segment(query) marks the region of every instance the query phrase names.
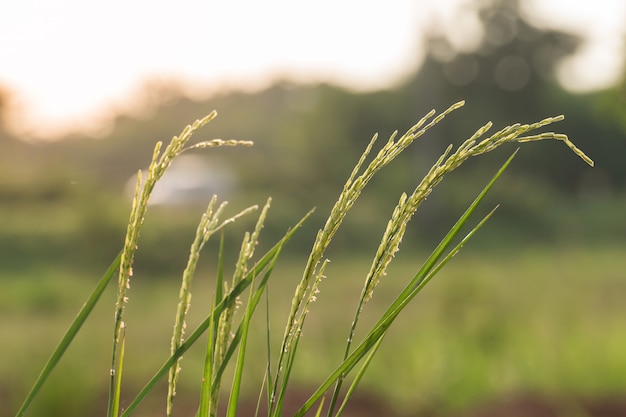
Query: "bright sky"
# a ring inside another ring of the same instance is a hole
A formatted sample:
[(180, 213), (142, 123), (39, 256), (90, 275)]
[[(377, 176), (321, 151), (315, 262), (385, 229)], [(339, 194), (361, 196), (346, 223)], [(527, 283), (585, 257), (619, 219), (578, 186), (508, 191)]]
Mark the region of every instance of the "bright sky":
[[(262, 2), (249, 0), (178, 0), (174, 2), (139, 0), (86, 1), (82, 0), (19, 0), (0, 5), (0, 84), (17, 98), (18, 117), (12, 117), (11, 127), (22, 135), (55, 135), (69, 128), (93, 128), (93, 121), (113, 106), (120, 109), (129, 107), (129, 99), (149, 78), (182, 79), (189, 94), (203, 95), (221, 88), (259, 88), (280, 77), (298, 81), (329, 81), (357, 89), (373, 89), (388, 86), (414, 71), (422, 61), (421, 30), (436, 12), (442, 21), (451, 24), (451, 35), (461, 40), (472, 38), (454, 29), (467, 26), (456, 24), (453, 9), (466, 0), (322, 0), (310, 1), (266, 0)], [(563, 66), (564, 84), (573, 89), (599, 88), (613, 81), (621, 69), (614, 48), (624, 51), (622, 22), (626, 16), (626, 3), (622, 0), (596, 0), (592, 2), (560, 0), (527, 0), (534, 13), (550, 17), (543, 20), (546, 25), (584, 28), (592, 41), (587, 51), (596, 64), (582, 57)], [(82, 127), (76, 120), (89, 122)]]
[(577, 55), (564, 61), (558, 70), (558, 74), (561, 82), (565, 88), (574, 92), (583, 92), (608, 86), (614, 83), (621, 75), (623, 70), (626, 48), (626, 0), (590, 0), (584, 1), (562, 0), (527, 0), (528, 9), (533, 16), (535, 22), (544, 27), (562, 29), (582, 33), (587, 40)]

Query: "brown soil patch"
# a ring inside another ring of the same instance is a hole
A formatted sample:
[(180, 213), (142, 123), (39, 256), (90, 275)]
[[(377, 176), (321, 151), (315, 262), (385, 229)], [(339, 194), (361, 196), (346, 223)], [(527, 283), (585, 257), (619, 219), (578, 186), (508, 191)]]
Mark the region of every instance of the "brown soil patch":
[(525, 394), (512, 396), (487, 403), (451, 417), (565, 417), (626, 417), (626, 397), (584, 399), (576, 398), (549, 398), (537, 395)]

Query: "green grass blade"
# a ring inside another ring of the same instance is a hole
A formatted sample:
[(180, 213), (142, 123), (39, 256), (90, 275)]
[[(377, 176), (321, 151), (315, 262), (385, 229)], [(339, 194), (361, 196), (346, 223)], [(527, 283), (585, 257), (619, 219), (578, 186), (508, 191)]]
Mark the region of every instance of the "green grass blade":
[[(265, 308), (266, 316), (266, 352), (267, 356), (266, 369), (266, 374), (267, 384), (266, 389), (267, 405), (267, 409), (270, 410), (270, 404), (271, 388), (273, 385), (272, 371), (271, 350), (271, 338), (270, 315), (269, 290), (266, 288), (265, 295), (265, 300), (266, 304)], [(259, 395), (262, 396), (262, 390)]]
[[(268, 414), (273, 417), (277, 417), (282, 416), (282, 409), (288, 386), (288, 378), (282, 381), (277, 394), (275, 390), (270, 398), (271, 412)], [(293, 368), (293, 364), (296, 356), (293, 352), (297, 352), (299, 342), (301, 338), (296, 338), (292, 343), (291, 354), (287, 355), (287, 356), (284, 362), (285, 375), (289, 377)]]
[(443, 266), (453, 258), (470, 238), (484, 225), (495, 212), (499, 206), (496, 206), (460, 241), (436, 266), (432, 268), (422, 280), (413, 288), (412, 292), (416, 293), (420, 291), (428, 282), (435, 275), (441, 270)]
[[(212, 380), (211, 376), (213, 352), (213, 340), (212, 336), (214, 331), (214, 325), (215, 321), (211, 321), (208, 331), (209, 339), (207, 344), (201, 389), (200, 405), (197, 416), (209, 416), (209, 411), (211, 407), (211, 403), (212, 399), (211, 395), (212, 387)], [(212, 305), (211, 311), (214, 311), (215, 305), (215, 300)]]
[[(205, 416), (209, 416), (212, 411), (218, 406), (214, 403), (213, 390), (213, 365), (215, 361), (215, 355), (217, 335), (217, 320), (213, 320), (210, 324), (208, 331), (208, 336), (201, 389), (201, 400), (198, 415)], [(220, 236), (220, 241), (218, 253), (218, 259), (216, 285), (213, 302), (212, 302), (211, 311), (214, 311), (216, 303), (223, 298), (223, 292), (224, 288), (223, 279), (224, 249), (224, 231), (222, 230)]]
[(315, 417), (320, 417), (322, 413), (324, 404), (324, 399), (323, 397), (321, 402), (315, 415)]
[(119, 408), (121, 393), (122, 372), (123, 366), (124, 355), (125, 347), (125, 340), (126, 330), (123, 326), (122, 330), (120, 342), (120, 367), (119, 365), (120, 372), (115, 376), (117, 377), (116, 386), (117, 388), (113, 394), (113, 402), (111, 411), (111, 415), (115, 416), (119, 416)]
[(209, 315), (194, 331), (189, 337), (166, 361), (147, 384), (144, 387), (122, 415), (123, 417), (131, 415), (134, 410), (148, 393), (155, 387), (158, 380), (166, 374), (171, 366), (173, 366), (176, 362), (198, 339), (212, 324), (215, 320), (228, 305), (233, 303), (236, 299), (250, 284), (250, 280), (244, 278), (240, 283), (229, 292), (223, 300), (218, 303)]
[[(229, 401), (227, 411), (227, 417), (236, 417), (237, 406), (240, 392), (244, 366), (246, 349), (250, 323), (251, 318), (260, 297), (255, 297), (253, 293), (251, 293), (243, 320), (239, 327), (241, 330), (241, 336), (239, 346), (239, 352), (236, 364), (232, 387), (231, 386)], [(264, 286), (259, 289), (262, 293)], [(253, 299), (253, 298), (257, 298), (256, 304)]]
[(368, 354), (364, 362), (348, 390), (344, 398), (340, 407), (334, 417), (339, 417), (343, 412), (351, 396), (354, 392), (365, 373), (367, 369), (378, 349), (384, 337), (384, 333), (378, 340), (375, 345)]
[(134, 410), (148, 393), (155, 387), (160, 378), (164, 376), (168, 371), (176, 362), (198, 339), (211, 324), (214, 320), (226, 307), (230, 303), (234, 302), (236, 298), (249, 286), (250, 282), (246, 280), (242, 280), (215, 308), (209, 315), (196, 329), (189, 337), (166, 361), (147, 384), (144, 387), (122, 415), (124, 417), (131, 415)]
[[(429, 274), (433, 270), (476, 208), (516, 155), (517, 149), (501, 167), (438, 245), (418, 272), (370, 331), (363, 340), (348, 357), (320, 386), (294, 415), (294, 417), (302, 417), (337, 380), (352, 370), (367, 354), (370, 350), (374, 348), (398, 315), (421, 289), (429, 278)], [(491, 213), (476, 227), (481, 226)], [(470, 235), (474, 235), (474, 229)]]
[(198, 339), (208, 327), (212, 326), (215, 320), (228, 305), (233, 303), (236, 299), (250, 284), (250, 280), (244, 279), (226, 295), (226, 296), (213, 310), (209, 315), (196, 329), (189, 337), (168, 359), (146, 385), (121, 416), (129, 416), (139, 404), (142, 399), (153, 389), (160, 378), (168, 372), (169, 368), (175, 364), (178, 358), (182, 356)]
[(202, 322), (167, 360), (149, 381), (121, 415), (123, 417), (128, 417), (134, 412), (136, 408), (150, 391), (155, 388), (158, 381), (167, 373), (169, 369), (177, 360), (181, 356), (192, 346), (210, 325), (213, 320), (221, 314), (227, 306), (235, 302), (237, 297), (242, 294), (251, 283), (252, 277), (261, 273), (272, 261), (278, 252), (282, 249), (283, 245), (289, 241), (293, 235), (312, 214), (314, 210), (311, 210), (273, 247), (253, 266), (251, 270), (215, 307), (209, 316)]
[(518, 150), (516, 150), (501, 167), (470, 205), (434, 250), (415, 276), (399, 296), (388, 310), (388, 313), (403, 303), (405, 298), (409, 296), (415, 289), (422, 288), (425, 283), (423, 282), (431, 271), (437, 264), (445, 253), (475, 210), (478, 205), (483, 199), (517, 154)]
[[(247, 331), (246, 327), (248, 323), (243, 322), (239, 325), (227, 350), (224, 356), (224, 358), (213, 378), (215, 382), (220, 379), (237, 347)], [(277, 251), (272, 262), (268, 267), (254, 294), (249, 301), (246, 312), (246, 315), (249, 309), (251, 314), (253, 314), (264, 292), (274, 267), (280, 251)]]
[(92, 311), (114, 275), (120, 264), (121, 254), (118, 254), (100, 280), (78, 313), (56, 348), (51, 355), (17, 413), (16, 417), (23, 416), (38, 393), (57, 364)]

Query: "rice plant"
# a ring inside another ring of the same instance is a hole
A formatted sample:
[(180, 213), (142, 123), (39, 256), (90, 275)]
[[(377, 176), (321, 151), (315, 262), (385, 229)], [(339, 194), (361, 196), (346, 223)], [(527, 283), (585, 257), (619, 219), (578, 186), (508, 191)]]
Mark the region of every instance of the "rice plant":
[[(216, 111), (187, 127), (162, 150), (162, 142), (157, 143), (145, 179), (139, 171), (123, 248), (101, 279), (50, 357), (16, 415), (23, 416), (117, 272), (117, 294), (114, 309), (107, 417), (130, 416), (153, 389), (167, 374), (168, 390), (164, 403), (165, 414), (171, 417), (175, 405), (176, 391), (184, 355), (194, 344), (202, 347), (205, 359), (199, 391), (197, 416), (216, 416), (227, 371), (232, 373), (225, 412), (228, 417), (237, 416), (242, 381), (246, 378), (246, 354), (251, 320), (264, 295), (268, 298), (267, 285), (283, 248), (312, 213), (308, 213), (266, 252), (255, 259), (255, 250), (261, 238), (264, 221), (270, 213), (271, 198), (265, 203), (252, 230), (244, 234), (232, 277), (224, 277), (224, 232), (227, 225), (257, 210), (257, 206), (249, 207), (223, 220), (227, 202), (219, 204), (215, 195), (200, 219), (189, 253), (187, 265), (182, 273), (178, 304), (175, 309), (169, 356), (122, 411), (120, 404), (125, 346), (125, 307), (129, 301), (128, 290), (132, 283), (134, 258), (152, 191), (177, 156), (189, 150), (226, 146), (250, 146), (250, 141), (216, 139), (189, 145), (190, 138), (215, 117)], [(530, 124), (514, 124), (485, 137), (493, 124), (486, 123), (458, 147), (449, 146), (410, 193), (402, 193), (392, 212), (366, 275), (347, 335), (343, 356), (337, 359), (337, 366), (301, 406), (294, 416), (302, 416), (315, 408), (320, 416), (325, 402), (327, 416), (340, 416), (363, 376), (390, 326), (407, 305), (493, 214), (495, 208), (475, 224), (463, 238), (459, 235), (478, 205), (515, 156), (515, 150), (439, 243), (413, 277), (407, 277), (405, 288), (359, 341), (355, 339), (360, 317), (400, 246), (408, 225), (420, 206), (444, 177), (472, 157), (481, 155), (509, 143), (523, 143), (549, 139), (561, 141), (591, 167), (594, 163), (564, 135), (552, 132), (537, 132), (543, 127), (562, 120), (562, 115)], [(330, 212), (323, 228), (319, 230), (303, 269), (302, 277), (296, 287), (286, 319), (279, 350), (275, 352), (271, 349), (269, 319), (266, 319), (267, 359), (265, 379), (259, 389), (258, 416), (262, 407), (272, 417), (282, 416), (300, 340), (311, 305), (320, 294), (327, 264), (326, 250), (349, 212), (372, 178), (416, 140), (421, 138), (452, 112), (463, 106), (465, 102), (459, 102), (440, 113), (431, 111), (400, 137), (396, 131), (374, 156), (370, 157), (378, 137), (374, 136), (357, 162)], [(209, 313), (193, 331), (186, 335), (186, 319), (190, 304), (192, 283), (203, 247), (216, 234), (221, 235), (216, 282)]]

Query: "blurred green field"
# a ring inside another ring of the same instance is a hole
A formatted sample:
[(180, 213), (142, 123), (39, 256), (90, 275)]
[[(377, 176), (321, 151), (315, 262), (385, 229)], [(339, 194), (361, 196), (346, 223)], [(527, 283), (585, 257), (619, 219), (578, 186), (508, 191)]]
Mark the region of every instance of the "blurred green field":
[[(600, 396), (626, 393), (626, 358), (624, 254), (626, 246), (611, 244), (589, 246), (532, 246), (488, 251), (467, 249), (459, 254), (414, 301), (389, 332), (360, 389), (379, 394), (400, 411), (434, 409), (443, 414), (510, 393), (529, 392), (558, 395)], [(19, 274), (5, 272), (0, 278), (0, 331), (4, 336), (0, 342), (0, 417), (12, 415), (61, 335), (95, 283), (68, 265), (67, 269), (35, 267)], [(112, 339), (114, 290), (111, 286), (38, 399), (30, 415), (93, 415), (105, 404), (110, 348)], [(343, 257), (333, 254), (317, 302), (313, 305), (306, 326), (295, 377), (305, 387), (319, 383), (339, 361), (363, 277), (369, 266), (368, 255)], [(136, 270), (127, 313), (126, 394), (129, 400), (167, 356), (178, 292), (177, 277), (151, 276)], [(280, 338), (289, 303), (305, 261), (291, 254), (279, 263), (270, 285), (270, 315), (274, 339)], [(362, 325), (375, 320), (421, 263), (425, 253), (402, 250), (364, 312)], [(248, 360), (250, 393), (257, 389), (265, 365), (263, 313), (259, 312)], [(192, 328), (208, 310), (212, 288), (212, 268), (208, 262), (197, 277), (188, 328)], [(198, 388), (202, 358), (201, 349), (195, 349), (185, 356), (179, 400), (191, 399)], [(137, 415), (148, 415), (163, 408), (164, 397), (155, 396)]]
[[(167, 142), (187, 124), (216, 108), (221, 115), (194, 139), (254, 139), (254, 148), (216, 149), (195, 155), (211, 170), (188, 173), (188, 180), (214, 178), (188, 202), (172, 198), (169, 205), (151, 207), (142, 231), (126, 317), (127, 339), (122, 408), (126, 405), (168, 356), (179, 282), (196, 225), (213, 192), (230, 201), (229, 214), (273, 196), (273, 205), (261, 236), (261, 246), (271, 244), (314, 205), (318, 209), (288, 246), (270, 283), (269, 314), (274, 347), (280, 339), (292, 296), (313, 240), (352, 169), (374, 132), (380, 132), (379, 147), (397, 128), (401, 134), (432, 108), (441, 110), (463, 98), (468, 105), (448, 117), (373, 180), (329, 248), (330, 263), (317, 302), (311, 306), (294, 373), (300, 393), (315, 388), (340, 361), (362, 281), (390, 214), (402, 192), (410, 192), (449, 143), (458, 145), (491, 119), (494, 132), (511, 123), (529, 123), (562, 113), (567, 117), (553, 129), (566, 134), (597, 163), (592, 170), (559, 143), (527, 144), (478, 209), (484, 213), (500, 203), (498, 213), (414, 301), (390, 330), (360, 387), (367, 397), (377, 393), (397, 415), (416, 417), (416, 410), (432, 417), (456, 417), (458, 411), (511, 394), (528, 393), (570, 399), (581, 398), (626, 397), (626, 169), (626, 119), (624, 109), (625, 76), (610, 89), (572, 94), (557, 82), (562, 60), (584, 46), (583, 39), (530, 22), (519, 1), (476, 1), (473, 7), (486, 34), (501, 34), (510, 25), (511, 40), (486, 36), (470, 51), (455, 50), (444, 32), (434, 23), (421, 69), (387, 90), (358, 92), (327, 84), (298, 84), (284, 79), (256, 92), (224, 91), (207, 98), (189, 97), (176, 80), (149, 82), (134, 99), (144, 107), (138, 112), (109, 108), (112, 125), (99, 139), (78, 131), (56, 141), (31, 142), (15, 136), (3, 125), (12, 95), (0, 90), (0, 417), (13, 416), (45, 362), (102, 273), (123, 244), (130, 203), (126, 190), (129, 179), (148, 164), (157, 140)], [(112, 284), (30, 409), (28, 416), (105, 416), (113, 329), (115, 289)], [(424, 260), (427, 248), (437, 243), (514, 148), (510, 147), (473, 161), (451, 174), (420, 209), (408, 230), (403, 247), (362, 315), (360, 336), (376, 320)], [(203, 357), (201, 342), (185, 355), (174, 415), (194, 415)], [(192, 329), (210, 309), (215, 267), (215, 242), (210, 242), (195, 279), (188, 329)], [(256, 312), (244, 391), (255, 396), (266, 364), (264, 343), (265, 311)], [(530, 71), (525, 88), (510, 90), (494, 77), (512, 57)], [(254, 220), (246, 219), (229, 226), (225, 243), (233, 252)], [(164, 415), (165, 397), (162, 390), (149, 397), (136, 416)], [(461, 84), (450, 77), (475, 66), (477, 72)]]

